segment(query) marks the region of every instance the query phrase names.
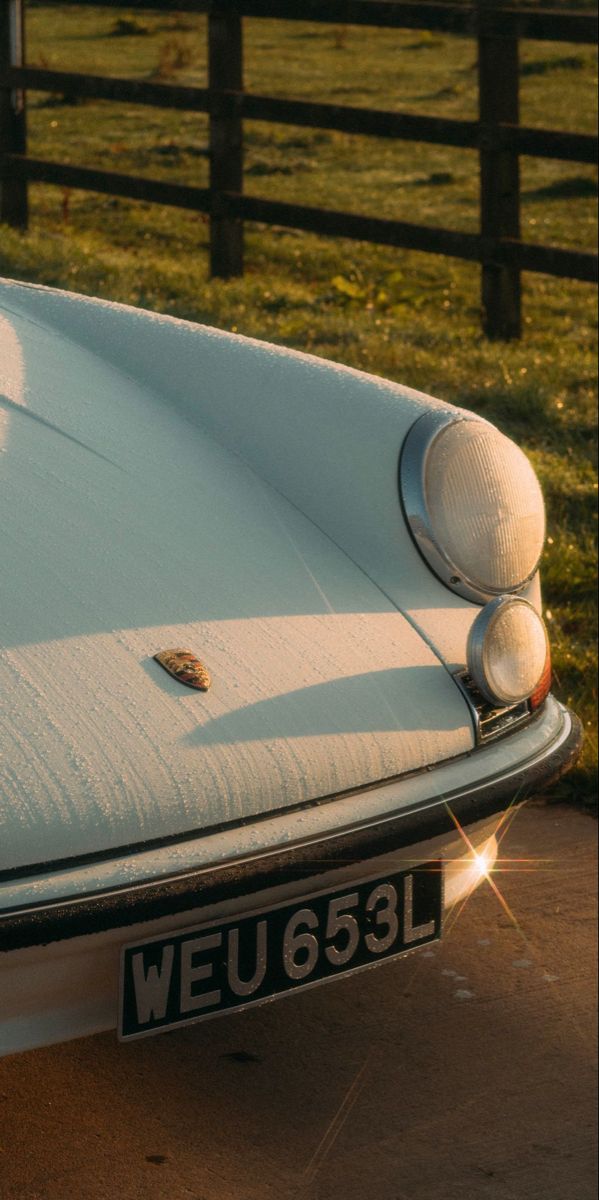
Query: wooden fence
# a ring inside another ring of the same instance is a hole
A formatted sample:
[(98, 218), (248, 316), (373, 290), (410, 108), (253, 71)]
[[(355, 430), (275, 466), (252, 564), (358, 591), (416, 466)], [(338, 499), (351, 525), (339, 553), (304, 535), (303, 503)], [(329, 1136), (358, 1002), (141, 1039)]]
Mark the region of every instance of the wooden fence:
[[(469, 3), (438, 3), (434, 0), (222, 0), (79, 0), (64, 2), (117, 8), (206, 13), (208, 30), (208, 87), (186, 87), (46, 70), (26, 66), (23, 0), (0, 0), (0, 221), (26, 228), (28, 216), (27, 184), (34, 181), (84, 189), (206, 212), (210, 218), (210, 265), (213, 276), (229, 277), (243, 273), (243, 225), (250, 221), (462, 258), (481, 264), (483, 327), (489, 337), (512, 338), (521, 334), (521, 271), (531, 271), (591, 282), (597, 279), (597, 256), (583, 252), (521, 241), (519, 156), (524, 155), (588, 163), (597, 162), (597, 139), (591, 135), (523, 127), (519, 122), (519, 43), (521, 39), (597, 43), (597, 17), (593, 13), (512, 7), (500, 0), (475, 0)], [(462, 120), (274, 98), (243, 91), (242, 46), (244, 16), (426, 30), (470, 36), (478, 42), (479, 120)], [(243, 194), (243, 119), (249, 119), (478, 149), (480, 177), (480, 229), (476, 234), (247, 196)], [(26, 95), (26, 89), (202, 112), (209, 114), (209, 187), (199, 188), (37, 159), (27, 156)]]

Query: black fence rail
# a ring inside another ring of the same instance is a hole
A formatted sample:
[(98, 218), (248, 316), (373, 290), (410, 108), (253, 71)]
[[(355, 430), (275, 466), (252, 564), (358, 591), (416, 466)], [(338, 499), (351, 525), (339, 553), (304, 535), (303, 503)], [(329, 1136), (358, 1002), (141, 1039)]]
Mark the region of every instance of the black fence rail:
[[(597, 162), (597, 138), (590, 135), (526, 127), (519, 124), (519, 41), (523, 38), (596, 44), (597, 16), (590, 12), (514, 8), (497, 0), (439, 4), (429, 0), (287, 0), (177, 0), (173, 5), (157, 0), (63, 0), (71, 4), (207, 14), (208, 87), (197, 88), (45, 70), (26, 66), (23, 0), (0, 0), (0, 220), (21, 228), (28, 226), (28, 182), (43, 182), (202, 211), (210, 216), (210, 267), (212, 275), (229, 277), (243, 273), (243, 223), (252, 221), (466, 259), (481, 264), (483, 327), (489, 337), (512, 338), (521, 334), (521, 272), (528, 271), (592, 282), (597, 280), (597, 255), (520, 240), (520, 155), (587, 163)], [(462, 120), (274, 98), (243, 91), (243, 17), (295, 20), (431, 30), (470, 36), (478, 42), (479, 120)], [(243, 122), (247, 119), (478, 149), (480, 180), (480, 226), (477, 234), (246, 196), (243, 192)], [(209, 119), (209, 187), (200, 188), (37, 159), (27, 155), (26, 89), (208, 113)]]

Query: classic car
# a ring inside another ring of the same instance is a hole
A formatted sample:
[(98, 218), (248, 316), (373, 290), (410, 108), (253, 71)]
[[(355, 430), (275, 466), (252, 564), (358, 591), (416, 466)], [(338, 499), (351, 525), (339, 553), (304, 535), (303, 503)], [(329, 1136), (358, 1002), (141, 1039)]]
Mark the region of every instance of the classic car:
[(443, 915), (492, 871), (505, 814), (566, 769), (580, 747), (580, 724), (550, 693), (550, 658), (537, 574), (544, 538), (544, 506), (537, 478), (525, 454), (488, 421), (438, 399), (334, 363), (193, 323), (40, 286), (0, 283), (0, 1052), (9, 1053), (112, 1028), (125, 1040), (248, 1008), (418, 950), (442, 935)]

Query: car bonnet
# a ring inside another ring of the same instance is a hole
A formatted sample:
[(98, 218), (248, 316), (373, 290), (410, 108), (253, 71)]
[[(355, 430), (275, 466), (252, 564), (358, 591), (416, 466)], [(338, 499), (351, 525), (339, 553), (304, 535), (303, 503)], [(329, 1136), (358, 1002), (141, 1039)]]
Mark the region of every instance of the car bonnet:
[[(108, 328), (87, 344), (76, 322), (55, 315), (31, 302), (38, 289), (5, 288), (0, 299), (0, 870), (137, 844), (245, 819), (365, 785), (450, 758), (472, 748), (472, 727), (464, 700), (428, 641), (360, 566), (235, 448), (236, 436), (218, 438), (161, 387), (111, 359)], [(153, 656), (173, 647), (189, 649), (207, 666), (213, 682), (207, 692), (190, 690), (165, 672)], [(195, 392), (203, 392), (197, 368), (190, 379)]]

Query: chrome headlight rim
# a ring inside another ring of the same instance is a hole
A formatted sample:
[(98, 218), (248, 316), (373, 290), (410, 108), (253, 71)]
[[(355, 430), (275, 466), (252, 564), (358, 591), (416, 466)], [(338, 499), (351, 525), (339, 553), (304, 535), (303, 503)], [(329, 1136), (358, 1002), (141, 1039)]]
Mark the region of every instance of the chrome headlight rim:
[(466, 574), (461, 566), (455, 563), (435, 535), (426, 497), (426, 475), (427, 459), (437, 439), (449, 426), (464, 422), (473, 422), (497, 433), (497, 429), (492, 423), (477, 415), (466, 411), (441, 409), (429, 411), (415, 421), (404, 440), (399, 459), (399, 494), (404, 517), (413, 540), (421, 555), (438, 579), (452, 592), (478, 605), (484, 605), (499, 596), (517, 596), (528, 586), (538, 571), (542, 555), (542, 546), (534, 566), (525, 577), (512, 588), (484, 586)]

